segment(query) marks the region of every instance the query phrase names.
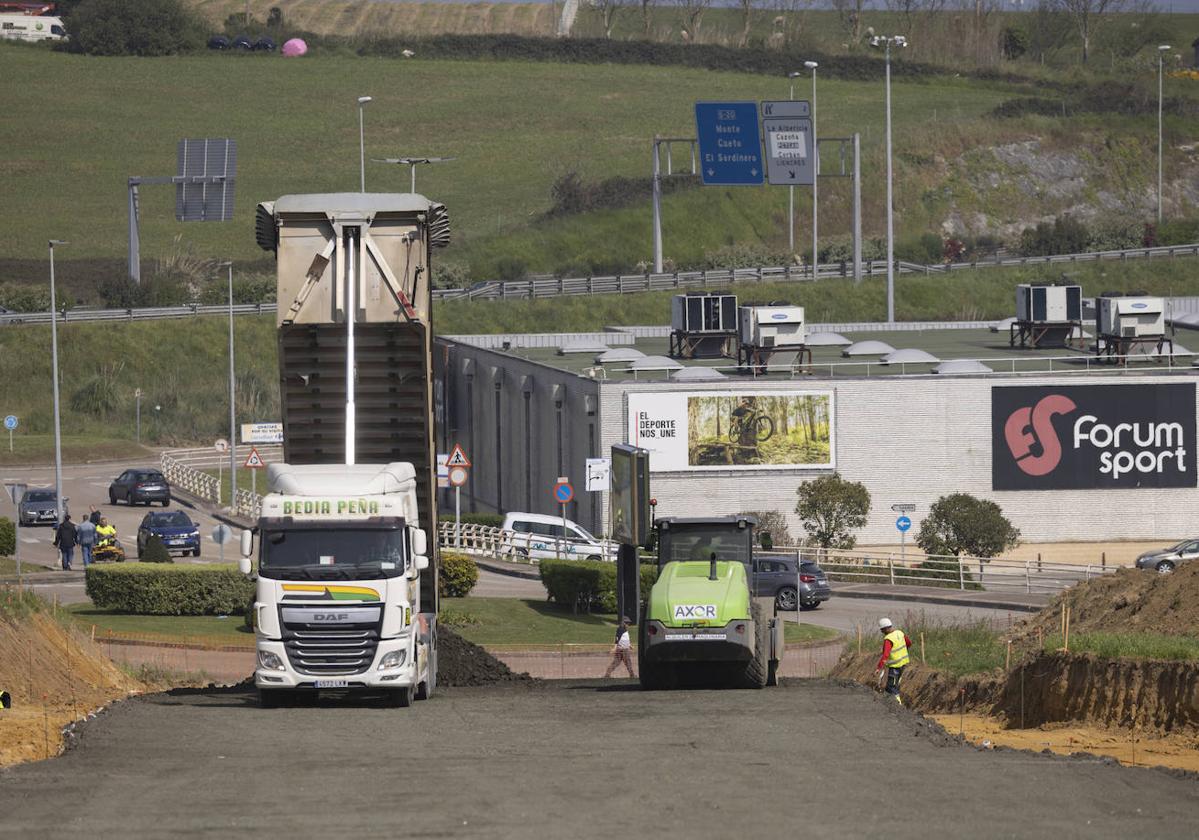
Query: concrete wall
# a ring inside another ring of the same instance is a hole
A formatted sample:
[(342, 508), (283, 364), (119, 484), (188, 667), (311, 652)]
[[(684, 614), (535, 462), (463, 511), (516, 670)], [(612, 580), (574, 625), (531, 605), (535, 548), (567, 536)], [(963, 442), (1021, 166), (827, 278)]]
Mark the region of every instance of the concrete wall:
[[(438, 451), (449, 452), (455, 442), (462, 444), (473, 464), (468, 484), (462, 490), (463, 512), (518, 511), (558, 514), (562, 511), (552, 498), (552, 489), (559, 474), (573, 479), (576, 497), (567, 507), (567, 517), (589, 529), (599, 528), (602, 501), (599, 493), (587, 494), (582, 486), (586, 459), (599, 452), (598, 382), (503, 353), (438, 338), (435, 350), (438, 386), (436, 400), (440, 405), (437, 427)], [(441, 514), (453, 513), (453, 491), (442, 491)]]
[[(1023, 492), (991, 491), (991, 387), (1003, 385), (1064, 385), (1193, 382), (1191, 374), (1160, 376), (1133, 373), (1078, 376), (994, 376), (973, 378), (895, 377), (853, 380), (808, 378), (795, 382), (729, 381), (711, 391), (748, 390), (828, 389), (835, 392), (835, 452), (838, 471), (846, 478), (865, 483), (874, 501), (867, 526), (859, 535), (860, 544), (898, 543), (891, 504), (916, 503), (917, 511), (911, 515), (914, 534), (932, 502), (946, 493), (965, 492), (996, 501), (1029, 541), (1080, 541), (1183, 538), (1199, 532), (1199, 489), (1070, 490)], [(788, 516), (793, 535), (803, 535), (794, 511), (797, 485), (822, 473), (809, 470), (726, 471), (652, 474), (652, 487), (660, 515), (708, 515), (750, 510), (779, 510)], [(601, 384), (602, 448), (627, 440), (626, 394), (667, 389), (708, 390), (694, 385), (622, 382)]]

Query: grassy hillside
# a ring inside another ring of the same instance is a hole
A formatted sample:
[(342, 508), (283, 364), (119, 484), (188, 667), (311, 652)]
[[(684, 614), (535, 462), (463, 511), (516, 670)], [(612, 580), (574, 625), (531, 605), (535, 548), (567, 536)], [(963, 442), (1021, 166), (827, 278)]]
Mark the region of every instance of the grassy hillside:
[[(134, 438), (134, 389), (143, 388), (143, 440), (148, 443), (208, 442), (227, 433), (226, 322), (217, 316), (182, 320), (106, 324), (66, 323), (60, 331), (64, 431), (72, 454), (122, 454), (112, 438)], [(668, 323), (670, 292), (503, 302), (488, 301), (439, 303), (435, 310), (435, 327), (440, 334), (513, 331), (575, 331), (599, 329), (606, 325)], [(0, 464), (48, 458), (52, 420), (48, 326), (0, 327), (0, 414), (15, 413), (22, 419), (14, 456), (0, 455)], [(900, 276), (897, 282), (897, 315), (900, 320), (1002, 318), (1013, 311), (1013, 285), (1023, 280), (1060, 278), (1060, 270), (986, 270), (943, 276)], [(876, 277), (856, 286), (849, 280), (783, 284), (740, 284), (731, 288), (744, 300), (785, 300), (805, 306), (810, 322), (878, 320), (885, 318), (885, 280)], [(279, 417), (274, 316), (237, 318), (236, 324), (239, 420), (267, 420)], [(1079, 265), (1069, 275), (1089, 295), (1108, 290), (1144, 289), (1152, 294), (1199, 295), (1199, 260), (1180, 260)]]

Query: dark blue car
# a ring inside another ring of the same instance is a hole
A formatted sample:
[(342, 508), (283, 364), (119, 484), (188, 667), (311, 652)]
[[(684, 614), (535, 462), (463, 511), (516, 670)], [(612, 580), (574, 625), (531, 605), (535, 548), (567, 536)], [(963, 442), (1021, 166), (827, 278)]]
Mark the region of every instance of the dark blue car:
[(168, 552), (188, 554), (199, 557), (201, 553), (201, 540), (199, 532), (199, 526), (191, 521), (187, 514), (181, 511), (164, 511), (146, 514), (137, 532), (137, 557), (141, 558), (151, 535), (159, 537)]

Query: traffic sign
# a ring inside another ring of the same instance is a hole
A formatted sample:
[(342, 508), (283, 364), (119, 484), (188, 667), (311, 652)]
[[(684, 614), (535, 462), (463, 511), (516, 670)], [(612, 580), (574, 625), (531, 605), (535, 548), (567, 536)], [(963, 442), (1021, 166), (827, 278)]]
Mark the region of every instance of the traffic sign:
[(265, 469), (267, 465), (256, 448), (252, 446), (251, 451), (244, 464), (245, 468), (252, 469)]
[(222, 453), (229, 451), (229, 442), (223, 438), (215, 440), (214, 447), (217, 452)]
[(607, 458), (587, 458), (586, 463), (586, 490), (590, 492), (596, 492), (608, 490), (610, 486), (611, 461)]
[(696, 102), (695, 108), (702, 181), (706, 185), (760, 185), (763, 181), (763, 167), (757, 103), (744, 101), (734, 102)]
[(910, 518), (905, 515), (900, 515), (896, 521), (896, 528), (901, 532), (907, 532), (911, 527), (912, 523)]
[(233, 529), (223, 523), (215, 527), (211, 535), (214, 542), (220, 545), (224, 545), (233, 541), (234, 537)]
[(560, 477), (554, 488), (554, 498), (557, 503), (564, 505), (570, 502), (573, 498), (574, 493), (573, 488), (566, 477)]
[(450, 485), (456, 488), (464, 485), (468, 479), (469, 471), (466, 467), (458, 466), (454, 466), (449, 469), (448, 476), (448, 481)]
[(891, 505), (891, 510), (898, 513), (906, 513), (915, 512), (917, 505), (910, 503), (900, 503)]
[(7, 430), (12, 431), (18, 427), (18, 418), (14, 415), (9, 415), (4, 418), (4, 426)]
[(465, 452), (459, 444), (456, 443), (446, 462), (447, 466), (451, 468), (456, 466), (470, 468), (472, 465)]
[(768, 183), (775, 185), (813, 185), (815, 177), (815, 150), (813, 146), (809, 103), (805, 101), (789, 101), (770, 101), (762, 103), (763, 131), (766, 147), (766, 167)]

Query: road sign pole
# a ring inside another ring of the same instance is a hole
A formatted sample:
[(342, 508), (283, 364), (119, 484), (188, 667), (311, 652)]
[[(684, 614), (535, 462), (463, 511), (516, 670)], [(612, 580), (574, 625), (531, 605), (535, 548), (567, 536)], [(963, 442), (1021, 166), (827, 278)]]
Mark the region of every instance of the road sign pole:
[(220, 505), (223, 497), (223, 458), (218, 457), (218, 474), (217, 501), (218, 506)]
[(663, 251), (661, 221), (661, 185), (659, 140), (656, 136), (653, 142), (652, 206), (653, 218), (653, 247), (654, 273), (663, 273)]
[(22, 577), (22, 569), (20, 553), (21, 533), (21, 519), (18, 505), (17, 514), (15, 518), (15, 534), (14, 557), (19, 588), (23, 586)]
[(460, 486), (455, 486), (455, 548), (461, 548), (460, 531)]
[(256, 480), (257, 470), (251, 470), (252, 495), (257, 497), (256, 486)]
[(562, 540), (563, 550), (565, 551), (566, 547), (567, 529), (566, 507), (566, 503), (561, 504), (562, 524), (563, 529), (562, 534)]
[(13, 453), (13, 431), (9, 428), (10, 450), (10, 454)]
[(906, 565), (906, 531), (901, 531), (901, 565)]
[(853, 183), (852, 187), (853, 195), (853, 221), (852, 225), (853, 235), (853, 275), (855, 284), (862, 280), (862, 218), (861, 185), (860, 150), (860, 134), (854, 132), (853, 139)]

